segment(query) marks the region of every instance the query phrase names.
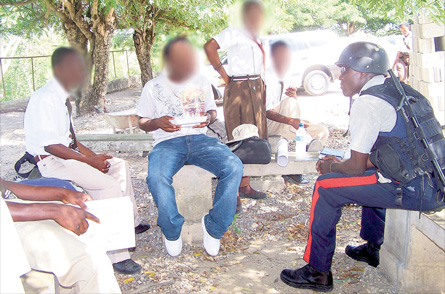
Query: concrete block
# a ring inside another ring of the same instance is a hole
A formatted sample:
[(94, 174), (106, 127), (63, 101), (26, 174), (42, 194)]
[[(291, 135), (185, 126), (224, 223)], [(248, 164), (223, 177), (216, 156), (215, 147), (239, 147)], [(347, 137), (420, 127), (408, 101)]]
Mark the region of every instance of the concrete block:
[(203, 232), (201, 224), (201, 222), (194, 222), (194, 223), (186, 221), (184, 224), (181, 232), (181, 236), (183, 240), (183, 242), (189, 244), (197, 246), (201, 245), (203, 241)]
[(416, 66), (420, 67), (421, 68), (428, 68), (437, 67), (445, 64), (445, 51), (440, 51), (442, 52), (424, 53), (413, 53), (411, 57), (416, 59)]
[(433, 21), (425, 15), (423, 14), (414, 14), (413, 16), (415, 24), (416, 23), (421, 24), (425, 24), (432, 23)]
[(419, 38), (413, 38), (413, 50), (414, 52), (423, 53), (430, 53), (435, 52), (435, 43), (434, 38), (423, 39)]
[(380, 252), (380, 269), (384, 274), (396, 287), (402, 293), (443, 293), (445, 289), (445, 211), (431, 215), (424, 215), (419, 219), (418, 212), (388, 209), (386, 213), (385, 241)]
[(212, 192), (212, 178), (214, 175), (201, 168), (191, 165), (187, 165), (180, 170), (173, 178), (173, 186), (175, 190), (176, 200), (179, 212), (183, 215), (187, 222), (191, 223), (200, 222), (201, 218), (208, 213), (208, 212), (212, 207), (212, 201), (213, 197)]
[(423, 39), (438, 37), (443, 36), (445, 35), (445, 26), (442, 24), (430, 23), (426, 23), (428, 24), (420, 24), (420, 37)]

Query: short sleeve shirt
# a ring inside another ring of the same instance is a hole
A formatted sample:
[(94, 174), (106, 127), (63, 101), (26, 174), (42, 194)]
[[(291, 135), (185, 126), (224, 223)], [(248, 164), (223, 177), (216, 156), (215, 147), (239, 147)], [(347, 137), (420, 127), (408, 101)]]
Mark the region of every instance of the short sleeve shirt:
[(49, 155), (43, 147), (56, 144), (61, 144), (68, 147), (71, 142), (70, 134), (70, 118), (66, 104), (69, 93), (65, 91), (55, 77), (45, 85), (32, 94), (28, 103), (24, 118), (24, 125), (26, 144), (26, 149), (32, 156), (43, 155)]
[(285, 95), (286, 89), (291, 86), (287, 77), (280, 79), (272, 68), (266, 71), (265, 77), (266, 85), (266, 111), (272, 110), (280, 104), (284, 99), (289, 97)]
[[(137, 110), (137, 115), (144, 118), (153, 119), (168, 116), (179, 118), (198, 116), (202, 113), (217, 109), (214, 99), (214, 95), (209, 81), (203, 75), (196, 75), (187, 81), (180, 84), (174, 83), (168, 79), (164, 72), (161, 75), (147, 83), (144, 87), (142, 92)], [(154, 145), (166, 140), (188, 135), (205, 134), (207, 130), (206, 128), (191, 128), (187, 127), (175, 132), (166, 132), (161, 129), (154, 131)]]
[[(357, 98), (352, 105), (350, 117), (350, 124), (351, 140), (350, 149), (363, 154), (369, 154), (378, 137), (380, 132), (390, 132), (395, 126), (397, 118), (396, 112), (393, 106), (387, 102), (377, 97), (369, 95), (362, 95)], [(384, 84), (385, 78), (383, 75), (379, 75), (370, 80), (362, 89), (363, 91), (373, 86)]]
[(263, 74), (263, 54), (258, 44), (262, 42), (261, 39), (251, 37), (249, 33), (244, 29), (229, 27), (213, 38), (219, 45), (220, 49), (227, 52), (228, 60), (228, 67), (227, 74), (230, 76), (235, 76), (256, 75)]

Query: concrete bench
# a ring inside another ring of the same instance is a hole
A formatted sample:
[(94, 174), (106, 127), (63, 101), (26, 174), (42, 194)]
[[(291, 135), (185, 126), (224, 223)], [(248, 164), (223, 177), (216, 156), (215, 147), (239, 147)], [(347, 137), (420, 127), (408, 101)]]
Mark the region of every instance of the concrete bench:
[(434, 214), (422, 214), (419, 220), (419, 212), (391, 209), (386, 210), (385, 240), (380, 253), (380, 267), (384, 274), (395, 286), (401, 293), (445, 293), (445, 210)]
[[(184, 216), (185, 222), (181, 234), (184, 242), (191, 244), (196, 244), (202, 242), (201, 218), (212, 208), (213, 199), (212, 190), (212, 181), (214, 175), (198, 167), (191, 165), (186, 165), (173, 177), (173, 185), (175, 189), (178, 209), (180, 213)], [(316, 153), (307, 153), (305, 157), (296, 159), (294, 153), (289, 153), (289, 164), (285, 167), (279, 167), (273, 156), (271, 163), (265, 165), (259, 164), (248, 164), (244, 165), (244, 175), (257, 177), (274, 175), (305, 174), (310, 173), (315, 171), (315, 166), (318, 159), (318, 152)]]
[[(173, 177), (173, 185), (175, 189), (177, 204), (179, 212), (185, 217), (185, 223), (182, 232), (183, 240), (188, 243), (202, 242), (202, 233), (200, 220), (212, 207), (213, 198), (212, 185), (213, 174), (193, 165), (186, 165)], [(147, 152), (152, 150), (152, 145), (153, 140), (151, 134), (110, 134), (106, 135), (78, 135), (78, 140), (94, 151), (102, 151), (116, 150), (128, 152), (133, 152), (142, 151)], [(292, 151), (289, 155), (289, 164), (285, 167), (280, 167), (277, 163), (273, 154), (271, 163), (265, 165), (247, 164), (244, 167), (244, 175), (255, 177), (288, 175), (293, 174), (304, 174), (315, 172), (315, 166), (319, 153), (308, 153), (303, 157), (297, 159)], [(269, 190), (267, 183), (262, 183), (260, 188), (264, 190)], [(272, 149), (274, 149), (274, 143), (272, 143)]]

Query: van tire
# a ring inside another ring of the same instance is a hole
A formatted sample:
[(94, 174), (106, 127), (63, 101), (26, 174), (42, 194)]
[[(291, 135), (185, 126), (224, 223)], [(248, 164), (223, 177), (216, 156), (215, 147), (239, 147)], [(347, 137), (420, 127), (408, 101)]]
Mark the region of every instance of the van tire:
[(320, 70), (313, 70), (306, 75), (303, 85), (306, 92), (312, 96), (325, 94), (328, 91), (329, 87), (329, 79), (328, 75), (324, 72)]

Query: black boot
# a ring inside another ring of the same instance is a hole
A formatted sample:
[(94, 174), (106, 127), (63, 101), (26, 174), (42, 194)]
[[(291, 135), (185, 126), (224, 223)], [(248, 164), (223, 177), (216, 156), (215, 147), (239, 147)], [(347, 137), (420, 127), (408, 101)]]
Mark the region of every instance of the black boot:
[(370, 266), (377, 267), (379, 264), (379, 254), (380, 246), (378, 246), (368, 242), (359, 246), (354, 246), (348, 245), (345, 249), (345, 251), (346, 255), (347, 255), (355, 260), (364, 262), (368, 263)]
[(288, 285), (296, 288), (303, 289), (310, 289), (319, 292), (327, 292), (332, 291), (333, 287), (333, 280), (331, 270), (327, 273), (321, 272), (318, 271), (308, 264), (300, 269), (294, 270), (286, 269), (282, 271), (280, 277), (283, 282)]
[(128, 260), (120, 261), (122, 262), (113, 263), (113, 266), (114, 270), (122, 274), (134, 274), (140, 272), (142, 269), (142, 267), (131, 259), (126, 259)]

